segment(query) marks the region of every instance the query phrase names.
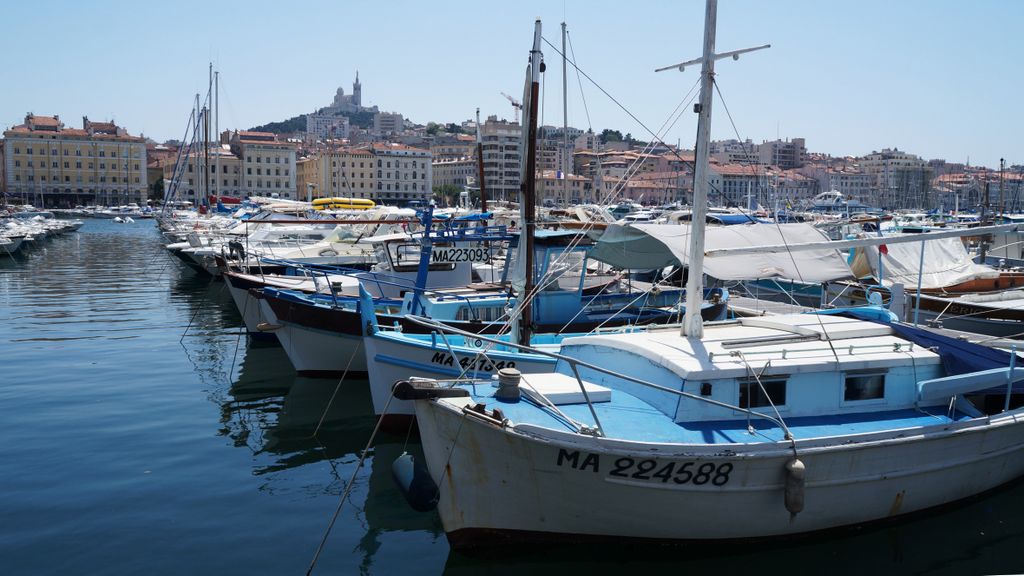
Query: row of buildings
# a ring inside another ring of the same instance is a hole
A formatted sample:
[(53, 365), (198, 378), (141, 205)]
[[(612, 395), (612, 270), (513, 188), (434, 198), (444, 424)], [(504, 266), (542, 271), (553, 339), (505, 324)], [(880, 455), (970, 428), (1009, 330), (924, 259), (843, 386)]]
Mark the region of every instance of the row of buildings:
[[(397, 139), (359, 143), (341, 138), (289, 139), (268, 132), (227, 131), (208, 149), (157, 145), (113, 123), (82, 119), (81, 128), (66, 126), (59, 116), (39, 116), (29, 113), (23, 123), (5, 130), (0, 148), (0, 182), (6, 197), (48, 207), (100, 204), (145, 203), (148, 197), (159, 196), (159, 185), (176, 187), (176, 199), (199, 203), (207, 196), (274, 196), (293, 199), (347, 195), (393, 205), (427, 201), (442, 187), (475, 190), (480, 189), (475, 122), (465, 122), (453, 133), (425, 134), (421, 127), (405, 128)], [(928, 161), (905, 151), (888, 148), (859, 157), (834, 157), (807, 152), (804, 138), (757, 143), (734, 141), (713, 142), (711, 172), (712, 202), (725, 205), (800, 205), (822, 191), (837, 190), (849, 198), (884, 208), (974, 207), (986, 202), (1018, 209), (1024, 169), (1015, 165), (1001, 174), (993, 170), (937, 160)], [(544, 126), (538, 130), (537, 168), (539, 201), (554, 204), (630, 201), (647, 204), (686, 203), (692, 190), (693, 153), (666, 145), (634, 147), (624, 142), (604, 142), (593, 132)], [(520, 187), (522, 125), (492, 116), (480, 124), (483, 178), (490, 199), (516, 200)], [(358, 77), (351, 96), (339, 92), (332, 106), (338, 110), (372, 111), (362, 106)]]

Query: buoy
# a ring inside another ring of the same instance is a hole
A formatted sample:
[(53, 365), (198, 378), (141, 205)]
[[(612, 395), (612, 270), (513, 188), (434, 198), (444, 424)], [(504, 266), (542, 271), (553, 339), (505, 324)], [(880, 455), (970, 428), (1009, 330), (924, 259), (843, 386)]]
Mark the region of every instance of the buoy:
[(805, 466), (802, 461), (795, 457), (786, 463), (785, 468), (786, 473), (785, 490), (785, 507), (791, 514), (791, 516), (795, 516), (804, 509), (805, 479)]
[(503, 368), (498, 371), (498, 389), (493, 396), (500, 401), (509, 402), (519, 402), (521, 393), (519, 386), (521, 379), (521, 374), (519, 370), (514, 368)]
[(436, 508), (439, 495), (438, 489), (425, 466), (408, 453), (403, 452), (392, 464), (392, 476), (397, 486), (409, 504), (414, 510), (422, 512), (430, 511)]

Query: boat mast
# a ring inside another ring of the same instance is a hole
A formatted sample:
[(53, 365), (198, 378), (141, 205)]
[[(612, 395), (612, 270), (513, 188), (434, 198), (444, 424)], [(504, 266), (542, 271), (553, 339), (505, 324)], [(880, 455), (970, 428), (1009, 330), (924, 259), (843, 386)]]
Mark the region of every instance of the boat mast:
[(220, 162), (221, 150), (219, 126), (219, 70), (214, 72), (215, 77), (214, 84), (215, 103), (214, 104), (215, 111), (214, 118), (214, 137), (217, 147), (217, 152), (214, 159), (215, 187), (215, 193), (219, 202), (221, 198), (220, 185)]
[(703, 48), (700, 98), (697, 106), (698, 116), (697, 138), (695, 148), (695, 164), (693, 201), (690, 236), (689, 270), (686, 288), (685, 314), (682, 329), (682, 335), (697, 338), (703, 337), (702, 318), (700, 314), (703, 298), (703, 267), (708, 188), (708, 172), (710, 133), (714, 75), (714, 56), (717, 12), (717, 0), (707, 0), (706, 5), (704, 44)]
[(682, 330), (682, 335), (700, 338), (703, 334), (701, 307), (703, 300), (703, 267), (708, 190), (709, 186), (708, 177), (710, 130), (714, 78), (714, 62), (719, 59), (730, 57), (736, 60), (742, 54), (771, 47), (767, 45), (716, 54), (715, 45), (717, 11), (717, 0), (707, 0), (706, 6), (703, 54), (701, 58), (666, 67), (655, 69), (656, 73), (672, 69), (683, 71), (686, 66), (701, 63), (701, 86), (699, 103), (694, 106), (698, 116), (697, 138), (695, 152), (694, 188), (690, 235), (689, 270), (686, 291), (685, 315)]
[(529, 346), (534, 325), (530, 300), (534, 287), (534, 235), (536, 215), (535, 182), (539, 83), (541, 63), (541, 22), (538, 18), (535, 23), (535, 33), (530, 58), (530, 78), (529, 95), (530, 99), (527, 117), (525, 168), (521, 188), (521, 212), (522, 229), (521, 236), (525, 237), (524, 267), (525, 273), (525, 283), (522, 293), (518, 295), (522, 303), (518, 341), (520, 345)]
[(203, 178), (205, 186), (205, 193), (204, 198), (209, 206), (210, 188), (210, 161), (209, 157), (210, 139), (210, 120), (209, 116), (210, 108), (210, 100), (212, 99), (213, 87), (213, 76), (212, 63), (210, 61), (208, 71), (208, 91), (206, 99), (206, 106), (204, 106), (204, 165)]
[(487, 196), (484, 172), (484, 165), (482, 143), (482, 135), (480, 123), (480, 109), (476, 108), (476, 146), (477, 164), (479, 185), (480, 197), (480, 207), (481, 213), (487, 213)]
[(562, 56), (562, 65), (563, 71), (562, 78), (563, 100), (563, 139), (562, 176), (563, 180), (562, 185), (562, 201), (563, 205), (567, 205), (569, 198), (569, 183), (568, 176), (570, 172), (569, 165), (571, 154), (569, 147), (567, 113), (567, 69), (566, 38), (567, 34), (566, 27), (566, 22), (561, 22)]

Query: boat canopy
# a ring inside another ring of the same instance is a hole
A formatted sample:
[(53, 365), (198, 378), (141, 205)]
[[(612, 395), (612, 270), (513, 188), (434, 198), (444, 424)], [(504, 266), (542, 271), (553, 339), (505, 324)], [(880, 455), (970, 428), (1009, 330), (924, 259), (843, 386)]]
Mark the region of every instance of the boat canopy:
[[(686, 265), (688, 261), (690, 225), (680, 224), (636, 224), (628, 226), (610, 225), (591, 253), (590, 258), (624, 269), (641, 270), (657, 269), (672, 265)], [(704, 259), (704, 273), (720, 280), (742, 280), (781, 277), (816, 283), (854, 277), (843, 256), (838, 250), (820, 249), (789, 253), (759, 253), (739, 255), (726, 255)], [(809, 224), (795, 223), (791, 224), (756, 224), (720, 227), (710, 227), (705, 230), (705, 247), (709, 250), (725, 248), (826, 241), (827, 237)]]
[[(892, 244), (886, 244), (886, 254), (882, 254), (882, 271), (879, 275), (879, 248), (875, 246), (867, 246), (862, 249), (874, 278), (881, 278), (884, 285), (901, 283), (909, 288), (917, 286), (919, 273), (921, 269), (921, 287), (925, 289), (946, 287), (973, 280), (995, 278), (999, 277), (999, 271), (987, 266), (974, 263), (960, 238), (942, 238), (933, 240), (928, 238), (928, 234), (912, 234), (916, 237), (920, 237), (923, 242)], [(921, 252), (924, 244), (924, 258), (922, 267)]]

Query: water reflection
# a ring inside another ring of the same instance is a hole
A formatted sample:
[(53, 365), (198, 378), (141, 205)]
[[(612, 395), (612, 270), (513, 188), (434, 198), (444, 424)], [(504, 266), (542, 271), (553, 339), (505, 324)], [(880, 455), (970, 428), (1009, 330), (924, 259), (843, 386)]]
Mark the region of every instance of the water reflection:
[[(1018, 482), (984, 497), (893, 523), (870, 526), (807, 539), (760, 543), (697, 544), (671, 547), (634, 544), (511, 547), (472, 553), (449, 552), (444, 574), (454, 575), (486, 573), (496, 575), (528, 572), (532, 575), (563, 574), (567, 571), (604, 572), (613, 566), (629, 566), (630, 570), (684, 570), (694, 573), (731, 573), (886, 574), (969, 574), (1020, 573), (1024, 563), (1019, 554), (1019, 544), (1024, 534), (1024, 482)], [(721, 511), (743, 522), (743, 510)], [(699, 518), (681, 517), (679, 521), (700, 522)]]
[[(268, 478), (263, 489), (271, 490), (274, 477), (324, 462), (329, 465), (331, 478), (318, 483), (317, 493), (339, 497), (372, 433), (376, 422), (366, 380), (337, 381), (296, 376), (283, 349), (276, 345), (250, 341), (238, 371), (238, 375), (221, 407), (221, 434), (231, 438), (235, 446), (246, 447), (254, 453), (253, 474)], [(351, 498), (345, 505), (350, 510), (348, 523), (337, 530), (360, 535), (354, 548), (360, 556), (361, 571), (368, 574), (388, 532), (419, 532), (434, 540), (443, 539), (443, 531), (436, 513), (416, 513), (408, 506), (391, 479), (391, 464), (404, 450), (422, 458), (421, 449), (412, 429), (399, 434), (379, 433), (362, 469), (357, 475)]]

